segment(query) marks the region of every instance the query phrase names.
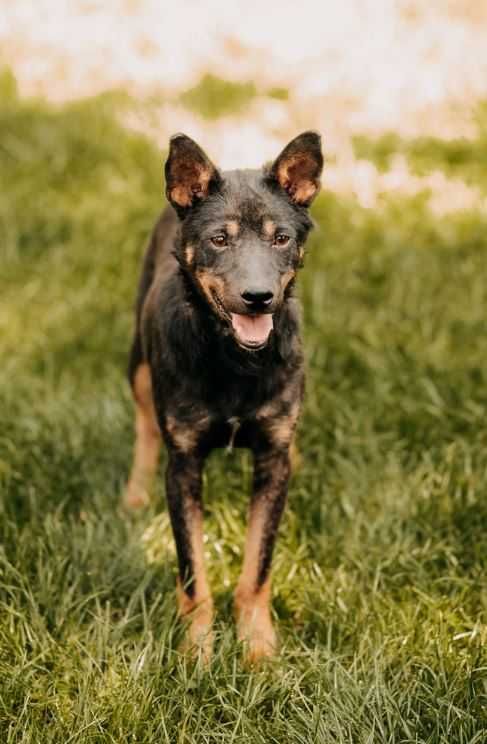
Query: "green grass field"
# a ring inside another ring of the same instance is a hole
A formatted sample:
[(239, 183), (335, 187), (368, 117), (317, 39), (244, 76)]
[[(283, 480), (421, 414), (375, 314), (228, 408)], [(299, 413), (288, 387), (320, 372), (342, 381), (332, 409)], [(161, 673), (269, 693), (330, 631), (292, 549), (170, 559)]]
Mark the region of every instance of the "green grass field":
[[(174, 599), (176, 566), (161, 483), (152, 510), (132, 519), (119, 509), (120, 493), (129, 469), (132, 441), (132, 409), (125, 373), (138, 268), (144, 243), (162, 204), (163, 155), (149, 141), (118, 126), (114, 110), (124, 103), (107, 96), (54, 109), (39, 101), (17, 99), (12, 78), (5, 72), (0, 81), (0, 718), (0, 744), (271, 742), (278, 744), (486, 743), (487, 739), (487, 213), (473, 212), (434, 218), (426, 197), (384, 199), (375, 211), (323, 191), (313, 209), (317, 224), (301, 281), (309, 373), (305, 411), (298, 434), (303, 463), (295, 475), (275, 557), (274, 608), (283, 646), (280, 658), (257, 672), (243, 667), (232, 624), (232, 593), (241, 561), (251, 464), (246, 453), (214, 454), (205, 474), (207, 548), (218, 613), (216, 656), (207, 671), (181, 657)], [(487, 186), (487, 173), (474, 164), (487, 154), (485, 127), (454, 161), (455, 176)], [(434, 166), (452, 171), (450, 151), (439, 142), (404, 143), (390, 138), (386, 146), (415, 157), (429, 148)], [(384, 160), (384, 146), (361, 138), (362, 155)]]

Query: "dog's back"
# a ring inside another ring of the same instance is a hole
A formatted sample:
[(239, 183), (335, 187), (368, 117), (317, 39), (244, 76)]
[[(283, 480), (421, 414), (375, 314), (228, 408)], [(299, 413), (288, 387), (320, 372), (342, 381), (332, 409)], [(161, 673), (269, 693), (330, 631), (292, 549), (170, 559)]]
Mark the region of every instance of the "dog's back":
[(178, 228), (178, 218), (172, 207), (168, 206), (161, 215), (154, 228), (144, 257), (137, 295), (135, 313), (135, 333), (129, 360), (128, 375), (132, 388), (134, 384), (134, 377), (138, 367), (147, 357), (147, 331), (144, 326), (148, 318), (155, 312), (157, 299), (161, 291), (163, 283), (174, 277), (178, 270), (178, 264), (174, 254), (174, 242)]

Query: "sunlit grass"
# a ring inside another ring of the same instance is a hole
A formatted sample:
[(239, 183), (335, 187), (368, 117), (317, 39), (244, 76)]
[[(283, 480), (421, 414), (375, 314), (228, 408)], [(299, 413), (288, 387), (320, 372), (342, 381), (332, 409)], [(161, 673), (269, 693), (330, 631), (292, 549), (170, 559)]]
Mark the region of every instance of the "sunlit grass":
[[(375, 211), (325, 193), (313, 209), (317, 225), (301, 280), (309, 373), (305, 412), (298, 435), (303, 464), (295, 476), (275, 558), (274, 605), (283, 644), (283, 655), (268, 668), (251, 674), (242, 665), (232, 626), (231, 593), (241, 562), (251, 465), (247, 453), (214, 454), (205, 473), (207, 553), (218, 613), (216, 657), (208, 672), (186, 662), (177, 652), (179, 633), (174, 610), (175, 562), (161, 482), (150, 512), (132, 520), (119, 510), (119, 495), (128, 471), (132, 441), (132, 413), (125, 372), (138, 267), (145, 240), (162, 204), (162, 154), (144, 139), (118, 126), (111, 101), (103, 98), (54, 109), (39, 101), (18, 101), (11, 78), (4, 76), (0, 100), (0, 328), (3, 355), (0, 372), (0, 729), (2, 742), (165, 742), (429, 742), (481, 744), (487, 737), (486, 575), (487, 563), (487, 333), (487, 217), (479, 212), (456, 213), (439, 220), (429, 212), (425, 198), (385, 199)], [(456, 174), (470, 173), (467, 161)]]

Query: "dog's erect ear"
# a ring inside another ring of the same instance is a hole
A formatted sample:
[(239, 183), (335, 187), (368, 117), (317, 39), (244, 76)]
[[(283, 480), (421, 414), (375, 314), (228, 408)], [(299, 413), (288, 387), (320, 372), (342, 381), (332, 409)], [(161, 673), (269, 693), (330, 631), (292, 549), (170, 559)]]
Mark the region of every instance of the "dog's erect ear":
[(301, 206), (309, 206), (319, 190), (321, 173), (323, 166), (323, 157), (321, 149), (321, 139), (319, 133), (308, 131), (299, 135), (287, 145), (272, 165), (268, 174), (270, 179), (277, 182), (288, 194), (292, 202)]
[(182, 218), (188, 209), (193, 206), (196, 202), (205, 198), (221, 183), (221, 177), (218, 171), (200, 147), (190, 138), (183, 134), (177, 134), (171, 138), (168, 158), (165, 165), (166, 189), (167, 198)]

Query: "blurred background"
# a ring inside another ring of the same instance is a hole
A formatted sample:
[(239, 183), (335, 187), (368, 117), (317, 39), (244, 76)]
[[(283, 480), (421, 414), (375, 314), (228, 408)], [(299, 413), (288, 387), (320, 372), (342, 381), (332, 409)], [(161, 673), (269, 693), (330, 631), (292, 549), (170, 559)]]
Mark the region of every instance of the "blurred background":
[(379, 190), (416, 192), (427, 186), (444, 209), (466, 206), (477, 196), (459, 183), (446, 182), (439, 173), (432, 179), (421, 180), (411, 174), (404, 158), (396, 157), (386, 178), (369, 163), (358, 162), (350, 139), (356, 133), (376, 135), (393, 130), (402, 136), (432, 135), (447, 139), (472, 136), (472, 108), (477, 100), (487, 95), (487, 5), (481, 0), (350, 0), (344, 3), (304, 0), (300, 3), (269, 0), (263, 9), (260, 0), (248, 0), (245, 4), (183, 0), (173, 3), (150, 0), (87, 0), (20, 2), (2, 0), (0, 18), (0, 59), (14, 70), (22, 95), (41, 95), (50, 101), (61, 102), (121, 87), (143, 105), (125, 117), (128, 124), (150, 134), (163, 148), (170, 134), (182, 130), (201, 142), (224, 167), (255, 166), (274, 155), (282, 143), (304, 128), (314, 127), (323, 132), (329, 163), (325, 184), (331, 189), (353, 191), (364, 205), (372, 205)]

